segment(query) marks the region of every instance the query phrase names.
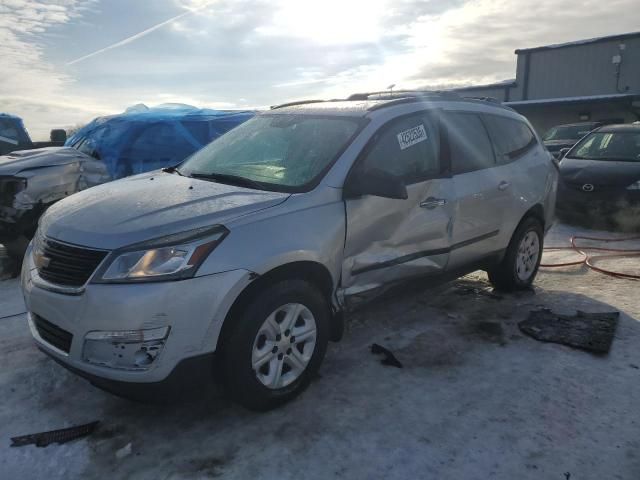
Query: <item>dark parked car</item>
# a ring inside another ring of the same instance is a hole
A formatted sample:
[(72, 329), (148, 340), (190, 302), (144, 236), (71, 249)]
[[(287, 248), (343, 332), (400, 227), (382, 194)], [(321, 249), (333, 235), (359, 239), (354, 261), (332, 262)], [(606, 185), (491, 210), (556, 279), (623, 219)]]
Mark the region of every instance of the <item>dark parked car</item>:
[(568, 124), (555, 126), (548, 130), (542, 137), (545, 147), (558, 159), (562, 149), (570, 148), (579, 140), (593, 130), (603, 125), (603, 122), (581, 122), (583, 123)]
[(140, 106), (123, 114), (97, 118), (68, 139), (64, 146), (15, 151), (9, 154), (0, 156), (0, 244), (4, 244), (10, 256), (21, 257), (36, 229), (39, 217), (52, 204), (76, 192), (119, 178), (175, 165), (221, 135), (252, 117), (255, 112), (210, 110), (181, 105), (169, 105), (155, 108)]
[(628, 230), (640, 228), (640, 123), (631, 125), (613, 125), (601, 127), (593, 131), (577, 143), (560, 162), (560, 177), (556, 208), (559, 218), (585, 220), (593, 224), (609, 223)]

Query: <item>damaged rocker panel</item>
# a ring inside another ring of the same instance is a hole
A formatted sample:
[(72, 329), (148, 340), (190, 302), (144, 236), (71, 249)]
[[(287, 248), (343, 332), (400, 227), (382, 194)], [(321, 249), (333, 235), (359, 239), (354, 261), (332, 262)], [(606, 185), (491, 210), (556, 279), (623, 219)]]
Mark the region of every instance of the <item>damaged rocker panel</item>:
[(356, 275), (375, 270), (410, 262), (419, 258), (446, 254), (452, 251), (487, 239), (498, 235), (500, 230), (496, 230), (453, 245), (451, 247), (421, 251), (406, 255), (390, 260), (362, 267), (352, 270), (352, 274)]

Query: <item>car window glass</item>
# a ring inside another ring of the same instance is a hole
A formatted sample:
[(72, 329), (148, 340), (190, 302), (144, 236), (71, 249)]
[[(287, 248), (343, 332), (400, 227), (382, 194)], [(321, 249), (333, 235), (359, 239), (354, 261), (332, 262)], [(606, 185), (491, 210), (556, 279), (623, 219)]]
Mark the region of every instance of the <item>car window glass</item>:
[(256, 117), (231, 130), (190, 157), (180, 169), (184, 174), (213, 175), (231, 175), (238, 176), (278, 188), (297, 188), (307, 185), (319, 176), (337, 157), (358, 131), (360, 124), (358, 120), (347, 117), (331, 117), (307, 115), (280, 114), (270, 115), (264, 114)]
[(449, 142), (452, 173), (464, 173), (489, 168), (495, 166), (494, 152), (486, 129), (478, 115), (467, 113), (450, 112), (443, 117), (446, 125)]
[(18, 145), (19, 141), (18, 136), (18, 129), (8, 120), (0, 119), (0, 141), (8, 143), (14, 145)]
[(640, 161), (640, 133), (632, 132), (596, 132), (591, 134), (579, 143), (569, 155), (573, 158), (579, 158), (595, 160), (609, 160)]
[(515, 119), (493, 115), (484, 115), (483, 117), (496, 151), (498, 163), (507, 163), (516, 158), (535, 144), (536, 140), (534, 134), (526, 123)]
[(381, 129), (372, 147), (367, 153), (358, 168), (363, 170), (370, 169), (382, 170), (402, 178), (408, 184), (436, 176), (440, 173), (439, 149), (439, 134), (437, 124), (431, 116), (425, 115), (414, 115), (392, 121)]
[(128, 147), (123, 150), (117, 166), (117, 176), (121, 177), (177, 164), (190, 154), (197, 150), (200, 145), (194, 137), (184, 128), (179, 129), (170, 122), (165, 122), (152, 125), (143, 130)]
[(543, 141), (562, 140), (577, 140), (581, 138), (591, 131), (595, 126), (595, 124), (589, 124), (585, 125), (571, 125), (551, 127), (543, 136)]

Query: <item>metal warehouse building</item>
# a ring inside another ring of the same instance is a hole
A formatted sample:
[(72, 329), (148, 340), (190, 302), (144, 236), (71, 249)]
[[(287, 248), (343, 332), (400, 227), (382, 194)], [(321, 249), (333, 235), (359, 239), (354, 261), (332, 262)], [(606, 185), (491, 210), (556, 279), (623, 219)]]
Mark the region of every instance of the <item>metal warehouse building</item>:
[(629, 123), (640, 119), (640, 32), (636, 32), (560, 44), (516, 50), (517, 68), (515, 79), (494, 84), (461, 88), (455, 90), (467, 96), (493, 97), (505, 103), (527, 117), (540, 133), (557, 124), (603, 120)]

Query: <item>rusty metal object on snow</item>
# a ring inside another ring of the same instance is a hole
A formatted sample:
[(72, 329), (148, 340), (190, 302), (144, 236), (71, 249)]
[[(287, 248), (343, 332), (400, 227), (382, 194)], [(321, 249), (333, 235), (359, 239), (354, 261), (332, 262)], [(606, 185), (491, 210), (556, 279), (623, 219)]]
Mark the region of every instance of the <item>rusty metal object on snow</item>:
[(95, 421), (90, 423), (67, 428), (38, 433), (15, 437), (10, 438), (12, 442), (11, 446), (16, 447), (34, 444), (38, 447), (45, 447), (53, 443), (62, 444), (81, 437), (89, 435), (95, 431), (100, 422)]
[(385, 357), (380, 361), (384, 365), (393, 366), (399, 368), (403, 368), (402, 364), (395, 356), (391, 351), (375, 343), (371, 345), (371, 350), (372, 354), (384, 354)]
[(567, 315), (557, 314), (548, 309), (531, 311), (527, 319), (520, 322), (519, 327), (522, 332), (538, 340), (547, 342), (558, 343), (600, 354), (605, 354), (609, 352), (618, 322), (619, 312), (589, 313), (578, 311), (576, 315)]

